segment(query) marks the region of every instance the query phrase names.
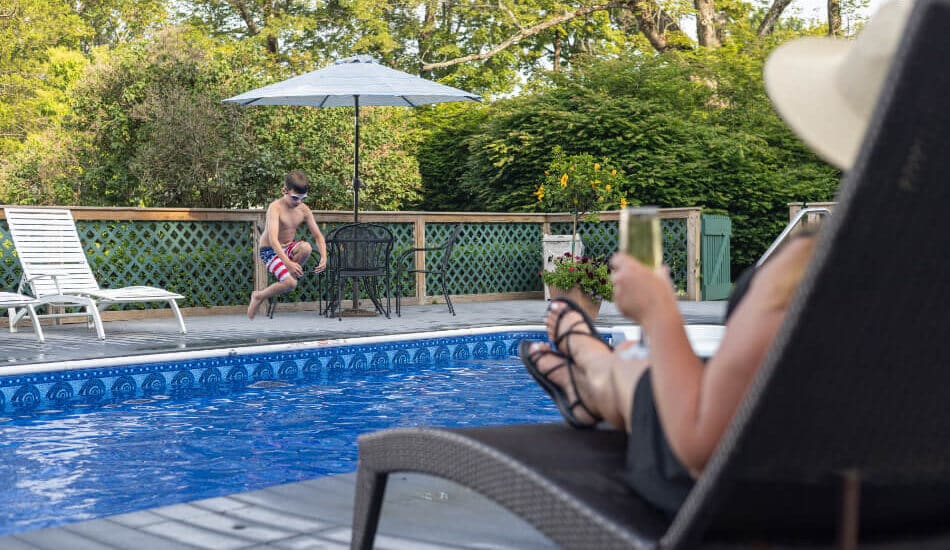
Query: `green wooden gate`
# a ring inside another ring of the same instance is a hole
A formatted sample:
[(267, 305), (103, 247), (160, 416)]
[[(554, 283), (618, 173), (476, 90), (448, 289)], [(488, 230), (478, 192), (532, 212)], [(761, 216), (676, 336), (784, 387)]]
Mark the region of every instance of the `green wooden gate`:
[(701, 256), (701, 278), (702, 300), (721, 300), (727, 298), (732, 287), (731, 278), (731, 260), (730, 256), (731, 226), (731, 221), (728, 216), (702, 214)]

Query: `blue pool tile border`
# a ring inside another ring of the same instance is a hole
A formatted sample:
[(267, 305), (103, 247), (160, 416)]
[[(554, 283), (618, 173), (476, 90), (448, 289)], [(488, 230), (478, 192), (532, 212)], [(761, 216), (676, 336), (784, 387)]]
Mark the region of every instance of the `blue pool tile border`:
[(120, 403), (133, 399), (193, 392), (216, 393), (242, 390), (254, 383), (318, 383), (326, 380), (333, 371), (351, 371), (410, 368), (414, 365), (440, 364), (473, 359), (501, 359), (517, 355), (517, 345), (524, 338), (545, 339), (544, 331), (525, 330), (322, 347), (241, 355), (231, 351), (228, 355), (117, 366), (0, 376), (0, 415), (31, 415), (38, 411)]

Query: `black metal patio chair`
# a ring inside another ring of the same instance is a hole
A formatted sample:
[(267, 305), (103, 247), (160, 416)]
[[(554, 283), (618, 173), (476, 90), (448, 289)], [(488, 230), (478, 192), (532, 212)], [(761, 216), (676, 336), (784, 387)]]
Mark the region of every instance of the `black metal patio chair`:
[[(416, 247), (408, 249), (399, 256), (395, 262), (395, 288), (396, 294), (395, 303), (397, 316), (401, 316), (401, 300), (403, 285), (403, 278), (415, 273), (430, 274), (436, 275), (442, 290), (443, 296), (450, 312), (454, 317), (455, 313), (448, 290), (446, 279), (446, 275), (451, 265), (452, 254), (462, 228), (462, 224), (455, 224), (449, 236), (445, 241), (438, 245), (427, 247)], [(431, 265), (427, 260), (425, 269), (415, 268), (415, 261), (418, 253), (438, 253), (438, 260)]]
[[(342, 320), (342, 302), (346, 283), (350, 282), (353, 293), (354, 303), (358, 301), (361, 287), (365, 291), (379, 313), (389, 319), (391, 306), (390, 269), (391, 253), (394, 239), (390, 230), (382, 225), (367, 223), (353, 223), (338, 227), (327, 238), (329, 260), (328, 279), (330, 300), (325, 311), (328, 316), (335, 314)], [(384, 308), (379, 294), (381, 286), (387, 303)]]
[(578, 431), (562, 425), (527, 425), (464, 429), (406, 428), (361, 435), (352, 548), (372, 547), (387, 477), (392, 472), (419, 472), (450, 479), (490, 497), (529, 522), (561, 546), (571, 548), (661, 548), (840, 547), (893, 548), (950, 548), (950, 347), (945, 344), (950, 328), (950, 253), (950, 221), (942, 206), (950, 202), (948, 139), (950, 132), (950, 73), (943, 70), (950, 31), (950, 0), (918, 1), (855, 166), (842, 183), (834, 215), (825, 220), (813, 260), (766, 359), (702, 475), (674, 518), (657, 512), (618, 479), (623, 474), (626, 435), (612, 431)]

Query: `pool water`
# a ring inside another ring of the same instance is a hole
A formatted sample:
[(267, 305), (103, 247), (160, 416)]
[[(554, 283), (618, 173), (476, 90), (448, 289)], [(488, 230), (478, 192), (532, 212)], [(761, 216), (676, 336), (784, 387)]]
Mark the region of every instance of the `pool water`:
[(358, 434), (390, 427), (422, 425), (465, 426), (559, 420), (556, 408), (515, 358), (452, 361), (394, 370), (334, 370), (316, 382), (271, 380), (256, 382), (237, 392), (185, 396), (153, 395), (95, 407), (71, 406), (63, 410), (37, 410), (30, 415), (0, 419), (0, 484), (6, 488), (0, 495), (0, 535), (15, 532), (222, 495), (355, 470)]

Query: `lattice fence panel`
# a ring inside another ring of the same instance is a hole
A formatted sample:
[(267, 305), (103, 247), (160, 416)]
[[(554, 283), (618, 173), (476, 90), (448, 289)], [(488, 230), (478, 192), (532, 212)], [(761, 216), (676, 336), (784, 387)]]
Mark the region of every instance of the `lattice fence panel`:
[(6, 219), (0, 222), (0, 286), (0, 290), (14, 291), (19, 283), (22, 272), (15, 251), (13, 242)]
[(685, 293), (688, 278), (687, 245), (687, 219), (665, 219), (660, 221), (663, 233), (663, 247), (664, 263), (669, 266), (675, 287), (678, 292)]
[(253, 287), (253, 271), (252, 224), (248, 222), (213, 222), (93, 221), (77, 221), (77, 228), (89, 262), (101, 286), (110, 288), (139, 285), (156, 286), (185, 295), (182, 306), (238, 305), (246, 302)]
[[(181, 306), (245, 304), (253, 287), (254, 263), (251, 222), (206, 222), (80, 221), (76, 224), (97, 278), (104, 287), (147, 285), (163, 287), (186, 295)], [(537, 223), (466, 223), (455, 249), (448, 282), (450, 294), (473, 294), (536, 291), (543, 289), (537, 272), (541, 269), (541, 225)], [(662, 220), (665, 263), (671, 267), (677, 290), (685, 291), (687, 270), (686, 253), (687, 228), (685, 219)], [(613, 223), (584, 223), (579, 227), (589, 254), (599, 256), (608, 255), (617, 249), (617, 225)], [(6, 221), (0, 219), (0, 289), (16, 289), (21, 273)], [(414, 224), (410, 223), (386, 224), (394, 235), (393, 259), (412, 246)], [(316, 277), (303, 282), (287, 300), (318, 301), (321, 282)], [(453, 224), (427, 224), (428, 245), (439, 244), (446, 239)], [(570, 233), (570, 223), (552, 223), (552, 232), (564, 234)], [(441, 290), (434, 278), (427, 279), (428, 295), (438, 295)], [(342, 223), (321, 223), (320, 227), (325, 236)], [(413, 278), (403, 290), (403, 296), (415, 296)], [(312, 242), (306, 227), (302, 226), (297, 237)], [(438, 253), (431, 253), (426, 260), (430, 263), (438, 261)], [(307, 263), (311, 271), (318, 261), (314, 258)]]
[[(393, 262), (401, 254), (413, 246), (414, 240), (414, 224), (410, 223), (384, 224), (393, 234), (394, 238), (394, 243), (392, 256)], [(427, 225), (427, 233), (431, 231), (432, 225)]]
[[(99, 283), (104, 288), (144, 285), (163, 288), (185, 295), (185, 299), (179, 302), (181, 306), (239, 305), (246, 302), (253, 287), (252, 224), (245, 222), (178, 222), (122, 221), (77, 221), (76, 225), (88, 260)], [(0, 281), (6, 289), (14, 289), (19, 281), (21, 272), (7, 224), (4, 220), (0, 226)], [(143, 305), (113, 305), (109, 309), (134, 309)], [(223, 280), (229, 284), (215, 284)]]
[[(663, 249), (664, 263), (670, 267), (673, 280), (677, 290), (685, 293), (687, 282), (687, 225), (685, 217), (680, 219), (661, 219), (661, 226), (663, 237)], [(582, 238), (587, 255), (597, 257), (607, 257), (617, 250), (619, 238), (618, 224), (611, 222), (580, 222), (578, 228), (578, 233)], [(569, 235), (572, 227), (571, 222), (559, 222), (551, 224), (552, 233)]]
[[(542, 290), (542, 284), (538, 274), (542, 267), (541, 248), (541, 225), (536, 223), (480, 223), (464, 225), (453, 255), (453, 266), (447, 275), (448, 294), (476, 294), (533, 291)], [(439, 291), (433, 282), (426, 281), (429, 294)], [(448, 235), (442, 232), (441, 241)], [(444, 226), (443, 231), (448, 232), (448, 226)]]

